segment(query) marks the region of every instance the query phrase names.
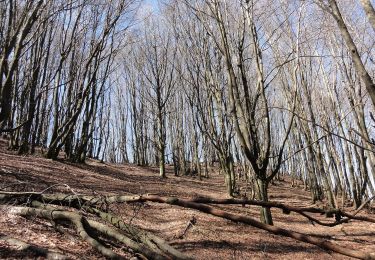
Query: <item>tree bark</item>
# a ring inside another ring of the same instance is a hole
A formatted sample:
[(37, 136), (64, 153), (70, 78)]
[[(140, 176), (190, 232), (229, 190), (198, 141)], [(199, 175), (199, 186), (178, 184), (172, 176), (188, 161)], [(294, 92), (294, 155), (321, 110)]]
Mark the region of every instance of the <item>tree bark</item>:
[(375, 11), (373, 6), (372, 5), (370, 0), (360, 0), (360, 1), (367, 16), (369, 21), (372, 26), (372, 27), (375, 32)]
[(374, 82), (369, 74), (366, 69), (362, 61), (352, 37), (349, 32), (348, 28), (345, 23), (339, 8), (336, 0), (329, 0), (330, 5), (332, 9), (332, 14), (337, 23), (342, 36), (343, 37), (348, 48), (351, 54), (352, 59), (356, 70), (363, 82), (369, 94), (373, 104), (375, 107), (375, 86)]

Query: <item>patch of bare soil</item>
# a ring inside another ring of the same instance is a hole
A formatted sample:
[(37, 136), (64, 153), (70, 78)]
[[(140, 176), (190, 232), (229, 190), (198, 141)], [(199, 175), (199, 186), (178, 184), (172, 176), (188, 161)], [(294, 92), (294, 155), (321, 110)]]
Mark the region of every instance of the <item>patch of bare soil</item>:
[[(62, 161), (54, 161), (38, 156), (19, 156), (5, 150), (5, 145), (2, 140), (0, 152), (0, 190), (15, 191), (39, 191), (94, 194), (155, 194), (188, 198), (207, 196), (218, 198), (227, 198), (222, 176), (215, 172), (210, 172), (210, 178), (202, 180), (187, 176), (177, 177), (173, 176), (172, 169), (168, 168), (168, 179), (159, 179), (157, 168), (128, 165), (117, 165), (90, 160), (84, 165), (74, 164)], [(198, 259), (349, 259), (341, 255), (325, 251), (317, 247), (288, 238), (273, 235), (247, 225), (236, 223), (193, 210), (170, 205), (149, 202), (140, 204), (124, 204), (111, 209), (126, 222), (139, 226), (160, 236), (176, 248)], [(0, 214), (0, 236), (6, 235), (21, 239), (25, 242), (62, 253), (73, 259), (102, 259), (101, 255), (84, 242), (74, 233), (69, 233), (69, 229), (57, 231), (53, 223), (34, 218), (27, 219), (13, 215), (3, 207)], [(333, 242), (349, 248), (375, 252), (375, 224), (364, 223), (355, 221), (331, 228), (313, 225), (298, 214), (284, 215), (280, 210), (272, 209), (275, 225), (295, 231), (329, 239)], [(270, 193), (272, 200), (295, 206), (311, 206), (308, 192), (301, 187), (292, 187), (288, 181), (281, 181), (270, 187)], [(0, 257), (4, 259), (35, 259), (31, 252), (19, 253), (10, 245), (0, 240)], [(238, 206), (223, 205), (215, 207), (259, 219), (259, 208), (252, 206)], [(187, 225), (195, 217), (196, 223), (186, 231)], [(369, 212), (363, 211), (359, 214), (374, 216)], [(130, 257), (130, 253), (123, 255)]]

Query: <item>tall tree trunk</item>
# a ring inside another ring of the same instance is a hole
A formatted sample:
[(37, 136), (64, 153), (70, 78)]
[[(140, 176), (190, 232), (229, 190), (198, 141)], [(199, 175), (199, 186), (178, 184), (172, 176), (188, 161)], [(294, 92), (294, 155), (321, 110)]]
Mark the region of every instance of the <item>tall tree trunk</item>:
[(337, 23), (338, 26), (348, 48), (351, 54), (352, 59), (356, 70), (365, 85), (374, 106), (375, 106), (375, 86), (374, 82), (369, 74), (366, 69), (362, 61), (357, 48), (349, 31), (345, 23), (339, 8), (336, 0), (329, 0), (330, 6), (332, 10), (332, 14)]
[[(268, 202), (268, 183), (267, 181), (260, 178), (257, 178), (256, 182), (257, 188), (257, 199), (261, 201)], [(269, 225), (273, 225), (273, 220), (270, 208), (266, 207), (262, 207), (260, 210), (260, 218), (263, 224), (264, 223)]]
[(375, 11), (373, 6), (372, 5), (370, 0), (360, 0), (361, 3), (370, 23), (371, 24), (374, 31), (375, 31)]

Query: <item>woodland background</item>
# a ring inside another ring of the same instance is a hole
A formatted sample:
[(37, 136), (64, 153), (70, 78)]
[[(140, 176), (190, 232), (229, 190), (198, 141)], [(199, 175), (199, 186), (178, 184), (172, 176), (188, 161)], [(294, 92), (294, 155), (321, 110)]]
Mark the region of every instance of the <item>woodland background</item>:
[[(135, 0), (113, 0), (25, 1), (3, 0), (0, 4), (0, 129), (9, 149), (23, 155), (40, 152), (48, 159), (63, 159), (75, 163), (85, 163), (89, 158), (116, 164), (132, 163), (141, 166), (158, 166), (160, 177), (166, 177), (166, 165), (171, 165), (175, 176), (197, 176), (200, 180), (210, 177), (209, 168), (218, 167), (229, 197), (242, 197), (267, 203), (269, 186), (284, 176), (303, 183), (304, 189), (309, 191), (312, 203), (323, 201), (330, 210), (351, 206), (357, 209), (371, 201), (375, 193), (375, 143), (374, 139), (375, 69), (375, 19), (374, 2), (370, 0), (352, 0), (260, 1), (180, 0), (151, 3)], [(273, 225), (271, 208), (262, 204), (260, 218), (263, 224)]]

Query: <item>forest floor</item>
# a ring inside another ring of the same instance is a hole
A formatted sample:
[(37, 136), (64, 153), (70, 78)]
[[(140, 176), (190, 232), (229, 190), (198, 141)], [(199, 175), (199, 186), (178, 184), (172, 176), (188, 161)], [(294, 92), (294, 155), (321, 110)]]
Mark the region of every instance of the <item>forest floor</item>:
[[(112, 194), (154, 194), (184, 198), (207, 196), (218, 198), (227, 198), (222, 176), (214, 172), (210, 172), (210, 178), (201, 180), (189, 176), (173, 177), (172, 168), (168, 168), (168, 178), (164, 179), (159, 178), (157, 168), (149, 167), (139, 167), (132, 165), (118, 165), (90, 160), (84, 165), (46, 159), (40, 156), (19, 156), (5, 149), (5, 142), (0, 140), (0, 190), (15, 191), (41, 191), (49, 188), (48, 192), (80, 193), (101, 195)], [(349, 259), (341, 255), (325, 251), (315, 246), (284, 237), (274, 235), (250, 226), (229, 221), (190, 209), (170, 205), (148, 202), (141, 204), (122, 204), (116, 208), (111, 208), (126, 222), (134, 224), (162, 237), (177, 249), (197, 259)], [(8, 235), (30, 243), (63, 252), (74, 259), (103, 259), (103, 257), (73, 233), (66, 232), (58, 233), (51, 223), (35, 218), (28, 219), (13, 215), (1, 207), (0, 212), (0, 235)], [(281, 227), (327, 239), (344, 247), (375, 252), (375, 224), (364, 223), (355, 221), (331, 228), (313, 225), (307, 220), (296, 214), (284, 215), (281, 210), (272, 209), (275, 225)], [(295, 206), (311, 206), (309, 194), (303, 187), (291, 187), (291, 183), (286, 179), (275, 183), (270, 188), (271, 200)], [(0, 259), (34, 259), (32, 255), (17, 252), (12, 246), (0, 241)], [(223, 205), (214, 207), (259, 219), (259, 208), (254, 206), (238, 206)], [(194, 216), (196, 223), (181, 237), (188, 223)], [(375, 215), (367, 210), (363, 210), (360, 215)]]

